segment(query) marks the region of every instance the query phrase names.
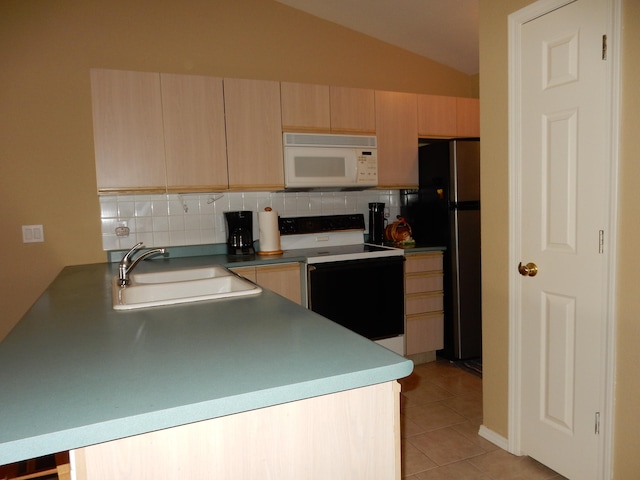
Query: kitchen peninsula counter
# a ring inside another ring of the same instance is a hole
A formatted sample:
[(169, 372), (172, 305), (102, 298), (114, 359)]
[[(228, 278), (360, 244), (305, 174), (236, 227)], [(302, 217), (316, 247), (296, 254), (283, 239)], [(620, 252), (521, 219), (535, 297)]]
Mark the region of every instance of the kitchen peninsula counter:
[[(0, 465), (44, 455), (193, 423), (392, 381), (411, 374), (412, 362), (266, 289), (260, 295), (116, 312), (111, 305), (111, 279), (117, 272), (117, 262), (66, 267), (0, 345)], [(142, 262), (136, 270), (140, 271), (212, 265), (215, 256)]]

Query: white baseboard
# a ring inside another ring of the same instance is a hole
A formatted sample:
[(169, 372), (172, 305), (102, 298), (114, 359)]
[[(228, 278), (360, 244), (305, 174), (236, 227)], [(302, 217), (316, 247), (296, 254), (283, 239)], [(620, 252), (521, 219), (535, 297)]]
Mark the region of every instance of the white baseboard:
[(508, 439), (496, 433), (483, 425), (481, 425), (479, 430), (478, 435), (506, 451), (508, 451)]

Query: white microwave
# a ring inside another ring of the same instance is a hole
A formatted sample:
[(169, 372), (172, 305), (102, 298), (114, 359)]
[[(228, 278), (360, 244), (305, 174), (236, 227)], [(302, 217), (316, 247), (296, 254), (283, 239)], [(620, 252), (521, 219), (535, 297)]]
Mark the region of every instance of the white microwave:
[(359, 190), (378, 186), (377, 145), (376, 136), (322, 134), (294, 133), (283, 133), (283, 140), (285, 185), (286, 190)]

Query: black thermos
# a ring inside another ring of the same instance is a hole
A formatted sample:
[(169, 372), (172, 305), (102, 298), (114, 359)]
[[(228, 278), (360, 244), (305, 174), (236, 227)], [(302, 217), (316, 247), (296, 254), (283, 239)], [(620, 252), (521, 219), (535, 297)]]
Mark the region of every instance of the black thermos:
[(384, 223), (385, 219), (384, 215), (385, 207), (385, 203), (369, 203), (369, 242), (375, 244), (383, 244), (384, 236)]

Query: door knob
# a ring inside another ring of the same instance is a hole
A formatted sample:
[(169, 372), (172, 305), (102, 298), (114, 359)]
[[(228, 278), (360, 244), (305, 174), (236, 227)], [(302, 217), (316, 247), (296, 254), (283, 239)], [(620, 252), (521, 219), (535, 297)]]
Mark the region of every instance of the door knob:
[(531, 276), (531, 277), (535, 276), (538, 272), (538, 268), (536, 264), (534, 263), (526, 263), (528, 264), (524, 265), (521, 263), (519, 263), (518, 268), (519, 273), (523, 276)]

